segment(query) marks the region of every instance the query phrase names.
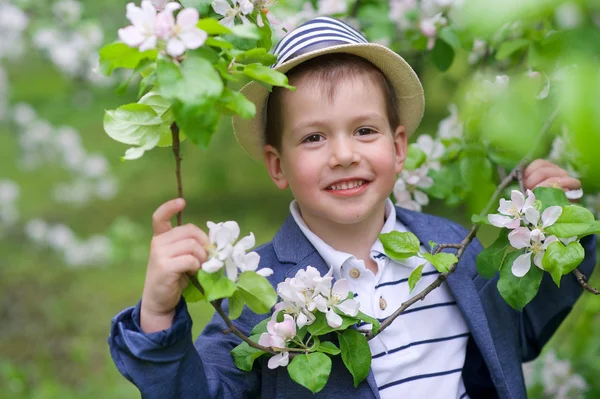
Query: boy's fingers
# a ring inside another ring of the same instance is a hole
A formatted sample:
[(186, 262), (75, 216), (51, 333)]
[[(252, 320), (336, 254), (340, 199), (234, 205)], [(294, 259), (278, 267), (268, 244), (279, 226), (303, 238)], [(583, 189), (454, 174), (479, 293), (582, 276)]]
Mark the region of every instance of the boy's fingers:
[(208, 256), (206, 251), (194, 238), (188, 238), (183, 240), (176, 242), (165, 248), (165, 255), (172, 258), (188, 254), (192, 255), (202, 262), (206, 261)]
[(172, 226), (170, 220), (173, 216), (182, 210), (185, 206), (185, 200), (181, 198), (177, 198), (166, 202), (161, 205), (153, 214), (152, 219), (153, 232), (155, 236), (171, 230)]
[(182, 255), (172, 259), (172, 264), (173, 270), (179, 274), (189, 273), (192, 274), (197, 272), (201, 268), (201, 263), (199, 259), (192, 255), (186, 254), (187, 255)]
[(555, 166), (543, 166), (532, 172), (528, 176), (524, 176), (524, 184), (526, 188), (531, 189), (535, 188), (542, 182), (552, 178), (561, 178), (568, 177), (568, 172), (562, 169)]
[(561, 188), (564, 190), (576, 190), (581, 188), (581, 182), (577, 179), (570, 177), (552, 177), (538, 184), (538, 186), (546, 187), (550, 187)]
[(188, 238), (192, 238), (196, 240), (201, 246), (205, 246), (210, 243), (209, 238), (199, 227), (191, 223), (189, 223), (184, 225), (173, 228), (162, 235), (159, 240), (162, 245), (170, 244), (177, 241)]

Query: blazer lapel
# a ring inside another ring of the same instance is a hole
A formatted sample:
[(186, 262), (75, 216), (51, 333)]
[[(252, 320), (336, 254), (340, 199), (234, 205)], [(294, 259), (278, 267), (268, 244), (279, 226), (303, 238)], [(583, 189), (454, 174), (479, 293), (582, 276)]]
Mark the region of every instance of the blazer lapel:
[[(309, 266), (315, 267), (322, 276), (329, 272), (330, 268), (312, 245), (304, 235), (294, 220), (292, 216), (289, 216), (273, 239), (272, 243), (277, 257), (280, 262), (287, 265), (284, 278), (290, 277), (294, 277), (298, 270), (305, 269)], [(375, 398), (380, 399), (379, 393), (372, 369), (371, 368), (366, 380)]]
[[(493, 381), (501, 397), (510, 397), (510, 395), (492, 337), (487, 319), (478, 293), (472, 280), (474, 276), (467, 266), (465, 260), (461, 258), (455, 271), (448, 276), (446, 281), (468, 325), (472, 335), (489, 369)], [(440, 223), (440, 219), (432, 216), (396, 207), (397, 217), (409, 230), (415, 234), (426, 248), (431, 251), (428, 241), (431, 240), (437, 243), (458, 243), (464, 238), (453, 229), (449, 223)]]

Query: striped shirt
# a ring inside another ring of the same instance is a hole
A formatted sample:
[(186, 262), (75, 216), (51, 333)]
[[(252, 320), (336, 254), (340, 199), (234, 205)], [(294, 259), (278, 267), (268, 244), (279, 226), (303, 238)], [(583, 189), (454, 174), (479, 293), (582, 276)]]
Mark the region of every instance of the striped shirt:
[[(468, 398), (462, 379), (469, 329), (445, 281), (441, 286), (431, 292), (421, 301), (410, 307), (385, 330), (369, 342), (372, 355), (372, 369), (382, 399), (411, 398), (445, 399), (450, 398)], [(303, 233), (329, 266), (333, 266), (333, 274), (336, 279), (346, 278), (359, 303), (361, 311), (382, 321), (400, 307), (402, 303), (421, 291), (435, 280), (439, 273), (431, 264), (418, 257), (412, 257), (399, 263), (386, 256), (381, 242), (377, 240), (372, 246), (370, 256), (377, 263), (378, 271), (374, 274), (366, 268), (364, 262), (350, 254), (335, 250), (314, 234), (303, 221), (296, 201), (292, 201), (290, 208), (293, 217)], [(407, 228), (397, 220), (393, 203), (388, 198), (385, 208), (385, 223), (380, 233), (387, 233), (394, 230), (406, 232)], [(416, 285), (412, 294), (409, 293), (408, 278), (411, 272), (425, 262), (421, 279)], [(364, 329), (371, 325), (358, 325)], [(425, 247), (421, 246), (421, 251), (426, 252)]]

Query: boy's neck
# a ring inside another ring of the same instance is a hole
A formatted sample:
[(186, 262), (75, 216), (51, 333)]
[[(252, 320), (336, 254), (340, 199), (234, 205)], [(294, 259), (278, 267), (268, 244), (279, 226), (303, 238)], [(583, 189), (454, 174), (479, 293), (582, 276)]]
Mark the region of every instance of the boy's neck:
[(370, 258), (371, 247), (375, 242), (385, 223), (385, 202), (384, 202), (374, 210), (371, 215), (359, 223), (351, 224), (339, 224), (313, 217), (313, 215), (307, 214), (303, 214), (301, 208), (299, 208), (303, 219), (309, 229), (323, 241), (336, 250), (354, 255), (358, 259), (363, 260), (367, 268), (376, 274), (377, 270), (376, 262)]

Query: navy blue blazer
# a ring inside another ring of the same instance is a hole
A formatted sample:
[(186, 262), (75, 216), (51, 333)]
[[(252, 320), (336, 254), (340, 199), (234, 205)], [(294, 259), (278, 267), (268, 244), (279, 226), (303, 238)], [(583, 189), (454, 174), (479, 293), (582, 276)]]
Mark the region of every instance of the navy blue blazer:
[[(194, 343), (191, 334), (192, 321), (187, 311), (185, 302), (181, 300), (177, 307), (173, 325), (167, 330), (146, 334), (139, 327), (140, 303), (121, 312), (113, 318), (111, 331), (108, 341), (112, 357), (119, 371), (139, 389), (143, 398), (262, 398), (380, 398), (372, 371), (358, 387), (354, 388), (351, 374), (346, 370), (339, 356), (333, 357), (333, 366), (329, 381), (322, 391), (313, 396), (308, 390), (292, 381), (285, 368), (269, 369), (263, 358), (256, 360), (253, 372), (242, 372), (235, 367), (230, 351), (242, 341), (232, 334), (222, 334), (227, 327), (217, 314)], [(536, 357), (583, 292), (572, 273), (564, 277), (559, 290), (546, 272), (537, 296), (520, 312), (514, 310), (501, 298), (496, 287), (497, 277), (488, 281), (477, 274), (475, 264), (476, 256), (483, 249), (478, 241), (474, 240), (462, 256), (455, 272), (448, 276), (447, 283), (471, 331), (463, 374), (466, 390), (471, 398), (527, 398), (521, 364)], [(275, 286), (287, 277), (293, 277), (299, 269), (312, 265), (323, 274), (329, 270), (326, 264), (290, 216), (271, 242), (256, 249), (261, 256), (260, 267), (271, 267), (275, 272), (268, 279)], [(438, 243), (459, 243), (469, 232), (460, 225), (441, 217), (396, 208), (398, 219), (412, 231), (429, 250), (428, 240)], [(596, 240), (594, 235), (581, 240), (587, 254), (579, 268), (586, 276), (590, 277), (596, 262)], [(234, 322), (245, 335), (267, 315), (257, 315), (245, 308), (240, 318)]]

